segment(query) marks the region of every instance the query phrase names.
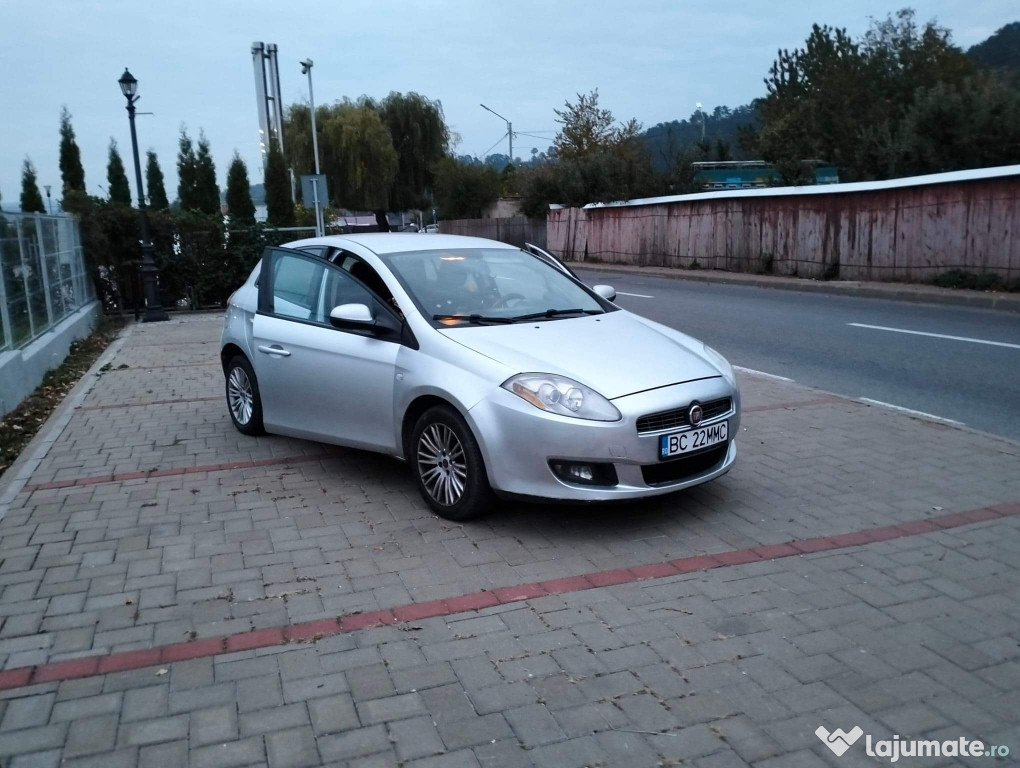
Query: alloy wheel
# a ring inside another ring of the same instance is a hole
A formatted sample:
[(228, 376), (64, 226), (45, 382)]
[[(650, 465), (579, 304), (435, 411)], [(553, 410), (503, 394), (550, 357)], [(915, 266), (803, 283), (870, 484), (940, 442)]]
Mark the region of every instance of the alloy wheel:
[(228, 404), (232, 414), (237, 422), (242, 425), (247, 425), (252, 416), (254, 397), (250, 380), (244, 369), (236, 365), (230, 372), (228, 380)]
[(465, 490), (467, 478), (467, 468), (465, 452), (459, 438), (449, 426), (441, 423), (432, 423), (423, 430), (419, 438), (417, 449), (417, 458), (418, 468), (422, 482), (432, 499), (443, 506), (453, 506), (459, 501)]

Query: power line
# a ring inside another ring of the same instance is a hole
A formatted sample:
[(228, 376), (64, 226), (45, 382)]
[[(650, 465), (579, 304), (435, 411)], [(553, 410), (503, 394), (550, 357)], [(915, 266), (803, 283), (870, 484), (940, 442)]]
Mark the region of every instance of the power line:
[(502, 141), (507, 135), (506, 131), (505, 133), (498, 138), (485, 152), (480, 155), (476, 154), (475, 156), (477, 157), (481, 156), (482, 157), (486, 156), (495, 146), (502, 142)]
[(552, 138), (522, 131), (515, 131), (515, 135), (525, 136), (542, 140), (552, 141)]

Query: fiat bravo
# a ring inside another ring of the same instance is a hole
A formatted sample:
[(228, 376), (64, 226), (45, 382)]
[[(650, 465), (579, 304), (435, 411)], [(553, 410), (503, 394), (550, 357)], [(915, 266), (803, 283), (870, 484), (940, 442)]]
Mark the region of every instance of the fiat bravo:
[(720, 354), (696, 339), (617, 307), (611, 286), (589, 287), (548, 253), (529, 245), (526, 250), (494, 241), (457, 236), (390, 233), (313, 238), (266, 250), (250, 277), (229, 299), (221, 347), (228, 410), (235, 427), (249, 436), (268, 432), (385, 453), (406, 461), (426, 503), (442, 517), (464, 521), (489, 509), (495, 496), (585, 502), (633, 499), (668, 493), (711, 480), (729, 471), (735, 459), (741, 400), (731, 367)]

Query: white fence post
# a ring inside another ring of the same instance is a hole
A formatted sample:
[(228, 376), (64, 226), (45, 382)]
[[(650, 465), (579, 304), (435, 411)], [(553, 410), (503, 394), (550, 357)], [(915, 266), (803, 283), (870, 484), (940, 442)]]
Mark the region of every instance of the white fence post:
[(42, 221), (41, 214), (37, 212), (35, 215), (35, 219), (37, 238), (37, 258), (41, 272), (41, 279), (45, 298), (47, 314), (47, 329), (54, 327), (54, 317), (52, 305), (52, 295), (50, 289), (44, 244)]

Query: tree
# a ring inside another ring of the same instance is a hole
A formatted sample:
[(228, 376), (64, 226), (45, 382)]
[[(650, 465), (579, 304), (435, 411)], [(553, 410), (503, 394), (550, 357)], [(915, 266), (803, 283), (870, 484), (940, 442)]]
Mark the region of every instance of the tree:
[(942, 83), (956, 87), (972, 74), (973, 65), (953, 42), (949, 31), (932, 21), (918, 26), (912, 9), (904, 9), (882, 20), (872, 20), (869, 30), (856, 42), (842, 29), (814, 25), (802, 49), (779, 51), (766, 79), (767, 96), (754, 102), (762, 121), (756, 144), (764, 158), (775, 163), (785, 183), (795, 183), (811, 176), (808, 160), (824, 160), (836, 164), (843, 180), (883, 178), (890, 172), (890, 147), (900, 141), (897, 133), (916, 93)]
[(610, 110), (599, 108), (598, 88), (587, 94), (577, 94), (577, 103), (565, 101), (563, 110), (554, 110), (556, 121), (563, 126), (553, 141), (553, 148), (557, 157), (566, 159), (591, 156), (605, 150), (613, 145), (617, 138), (617, 130), (614, 126), (614, 118)]
[(448, 156), (437, 163), (435, 170), (435, 198), (443, 218), (480, 218), (485, 207), (498, 198), (501, 185), (501, 174), (488, 165), (462, 163)]
[(71, 115), (66, 106), (62, 108), (60, 119), (60, 136), (59, 165), (61, 173), (64, 197), (70, 192), (85, 193), (85, 178), (79, 150), (71, 120)]
[(107, 170), (108, 192), (110, 201), (114, 203), (131, 205), (131, 192), (125, 170), (115, 139), (111, 138), (109, 148), (109, 153)]
[(211, 215), (219, 214), (221, 209), (220, 204), (220, 192), (217, 184), (215, 166), (211, 154), (209, 142), (204, 133), (200, 131), (197, 151), (195, 157), (195, 207), (202, 212)]
[(20, 201), (21, 210), (26, 213), (33, 212), (45, 212), (43, 200), (38, 188), (36, 170), (30, 159), (26, 158), (23, 163), (22, 182)]
[(266, 199), (268, 221), (271, 226), (293, 226), (295, 213), (289, 177), (283, 156), (275, 142), (271, 141), (265, 169), (264, 183)]
[(397, 169), (389, 194), (389, 205), (396, 210), (427, 207), (429, 195), (434, 185), (434, 169), (437, 163), (446, 156), (449, 148), (450, 136), (439, 101), (433, 101), (415, 92), (404, 94), (392, 92), (376, 107), (389, 132), (398, 160)]
[(715, 152), (715, 161), (730, 161), (732, 157), (730, 150), (729, 144), (721, 138), (716, 139)]
[(165, 210), (170, 207), (165, 188), (164, 177), (155, 151), (148, 149), (146, 167), (146, 187), (148, 195), (148, 205), (153, 211)]
[(182, 210), (200, 210), (197, 186), (197, 162), (193, 142), (186, 132), (186, 128), (182, 126), (180, 131), (179, 142), (179, 150), (177, 159), (178, 181), (178, 200)]
[[(389, 195), (400, 163), (390, 135), (375, 104), (364, 96), (357, 103), (347, 99), (316, 108), (321, 171), (327, 176), (331, 201), (338, 206), (358, 210), (384, 211), (390, 204)], [(285, 127), (289, 150), (297, 168), (311, 168), (310, 114), (307, 106), (295, 105), (290, 108)]]
[(896, 131), (895, 137), (885, 141), (886, 157), (892, 157), (890, 172), (899, 175), (909, 175), (1013, 164), (1020, 158), (1020, 91), (993, 77), (977, 76), (954, 86), (943, 82), (918, 92)]
[(246, 165), (236, 150), (228, 171), (227, 178), (226, 201), (231, 226), (250, 226), (255, 224), (255, 207), (251, 197), (249, 179)]

